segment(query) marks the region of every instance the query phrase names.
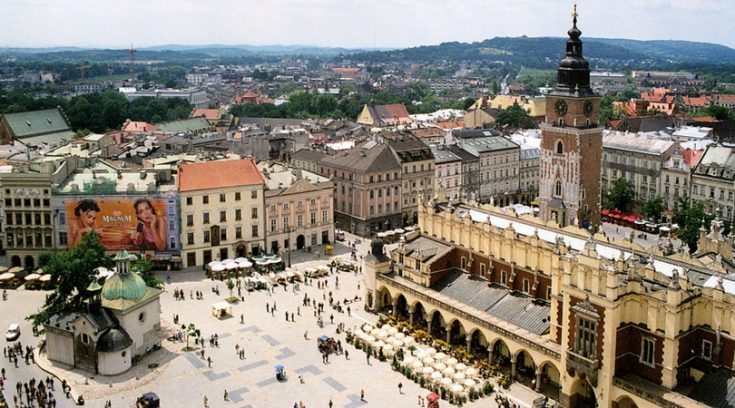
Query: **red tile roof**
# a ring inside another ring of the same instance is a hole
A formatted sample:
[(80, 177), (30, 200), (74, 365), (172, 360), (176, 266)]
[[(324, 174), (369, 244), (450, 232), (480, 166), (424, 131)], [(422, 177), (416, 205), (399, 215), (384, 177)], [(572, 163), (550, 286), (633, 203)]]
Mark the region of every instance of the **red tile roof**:
[(345, 73), (356, 73), (360, 71), (361, 69), (357, 67), (335, 67), (330, 69), (334, 72)]
[(196, 108), (190, 113), (190, 118), (203, 117), (210, 121), (217, 121), (220, 117), (220, 113), (219, 109), (214, 109)]
[(178, 174), (178, 187), (180, 192), (184, 192), (202, 190), (213, 190), (232, 187), (252, 185), (264, 184), (264, 180), (252, 159), (241, 159), (239, 160), (228, 160), (183, 164), (179, 167)]
[(462, 128), (464, 128), (464, 120), (461, 118), (453, 118), (455, 119), (443, 120), (437, 121), (436, 124), (439, 128), (446, 130)]
[(140, 121), (133, 121), (128, 119), (123, 125), (121, 130), (127, 132), (147, 132), (160, 131), (160, 129), (155, 125), (146, 122)]

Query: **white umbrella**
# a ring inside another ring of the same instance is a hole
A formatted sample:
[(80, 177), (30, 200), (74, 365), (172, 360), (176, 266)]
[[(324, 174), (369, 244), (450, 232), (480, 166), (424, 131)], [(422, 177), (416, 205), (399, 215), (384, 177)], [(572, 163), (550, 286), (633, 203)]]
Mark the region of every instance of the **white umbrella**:
[(427, 357), (428, 357), (426, 353), (422, 350), (420, 350), (415, 353), (415, 357), (420, 360), (422, 360)]
[(232, 263), (236, 261), (233, 259), (227, 258), (227, 259), (220, 261), (224, 264)]
[(455, 373), (455, 372), (454, 368), (450, 367), (448, 367), (444, 369), (443, 368), (442, 372), (444, 375), (450, 377), (454, 375)]
[(441, 384), (445, 386), (450, 386), (448, 385), (452, 384), (452, 380), (448, 378), (442, 378), (440, 382)]
[(442, 371), (447, 368), (446, 364), (442, 363), (443, 362), (439, 362), (434, 364), (434, 368), (438, 371)]
[(229, 270), (233, 270), (238, 268), (239, 266), (238, 264), (234, 262), (229, 262), (231, 263), (224, 264), (225, 269), (229, 271)]
[(212, 272), (220, 272), (225, 270), (225, 266), (220, 263), (220, 264), (215, 265), (210, 268)]
[(383, 347), (384, 354), (388, 356), (388, 357), (392, 357), (394, 353), (394, 347), (389, 344), (388, 344), (384, 346)]
[(394, 327), (390, 327), (388, 330), (388, 332), (390, 335), (394, 335), (398, 333), (398, 329)]
[(397, 349), (402, 348), (404, 344), (402, 341), (398, 340), (394, 340), (391, 344)]
[(466, 379), (463, 383), (463, 385), (469, 388), (473, 387), (477, 384), (476, 383), (474, 380), (470, 379)]
[(359, 337), (365, 335), (364, 331), (361, 329), (359, 328), (355, 330), (354, 334)]
[(240, 261), (238, 262), (238, 266), (241, 268), (249, 268), (253, 266), (253, 265), (250, 261), (244, 260), (245, 261)]
[(453, 366), (457, 364), (458, 362), (459, 361), (455, 358), (449, 358), (446, 362), (447, 365), (449, 366)]
[[(374, 327), (373, 326), (369, 324), (365, 324), (363, 327), (363, 330), (366, 332), (370, 332), (372, 331)], [(311, 268), (307, 268), (307, 270), (309, 269)]]
[(373, 336), (377, 336), (377, 334), (382, 330), (378, 328), (372, 328), (370, 331), (370, 332)]
[(444, 352), (440, 352), (436, 354), (435, 353), (434, 358), (438, 361), (443, 361), (448, 358), (447, 354), (443, 353)]
[(212, 267), (216, 265), (218, 265), (222, 263), (218, 261), (212, 261), (210, 262), (209, 262), (207, 266), (211, 268)]
[(366, 335), (364, 339), (367, 342), (371, 344), (375, 342), (375, 337), (374, 337), (370, 335)]
[(451, 388), (451, 392), (456, 393), (462, 393), (465, 391), (463, 386), (458, 384), (454, 384)]
[(466, 364), (460, 363), (455, 366), (455, 370), (459, 372), (460, 371), (465, 371), (467, 368)]
[(406, 336), (404, 333), (400, 332), (398, 333), (396, 333), (394, 337), (397, 339), (402, 340), (407, 337)]
[(380, 328), (382, 330), (386, 330), (386, 331), (392, 327), (387, 324), (383, 324)]
[(421, 363), (422, 362), (417, 360), (413, 362), (412, 367), (416, 370), (417, 370), (423, 367), (423, 364)]
[(386, 345), (382, 340), (379, 340), (375, 342), (375, 347), (378, 348), (382, 347)]
[(421, 370), (422, 373), (428, 376), (430, 376), (435, 370), (431, 367), (426, 366), (428, 367), (423, 367)]
[(403, 365), (406, 366), (410, 367), (416, 359), (412, 356), (408, 355), (404, 357), (403, 361)]
[(441, 380), (442, 376), (442, 374), (438, 372), (433, 372), (431, 375), (431, 379), (437, 381)]
[(466, 379), (466, 375), (462, 372), (457, 372), (456, 374), (455, 372), (454, 379), (457, 380), (459, 382), (461, 382), (465, 380)]
[(244, 262), (248, 261), (247, 258), (241, 257), (237, 257), (239, 258), (235, 258), (234, 261), (240, 263), (240, 262)]
[(426, 350), (428, 354), (432, 356), (436, 354), (437, 354), (437, 353), (436, 349), (432, 348), (429, 348)]
[(436, 361), (431, 357), (427, 357), (422, 360), (424, 364), (429, 365), (433, 364)]
[(407, 346), (411, 346), (411, 345), (415, 344), (415, 340), (414, 338), (410, 336), (406, 336), (403, 340), (404, 342)]
[(477, 371), (474, 367), (470, 367), (465, 370), (465, 374), (469, 377), (474, 377), (476, 374), (477, 376)]

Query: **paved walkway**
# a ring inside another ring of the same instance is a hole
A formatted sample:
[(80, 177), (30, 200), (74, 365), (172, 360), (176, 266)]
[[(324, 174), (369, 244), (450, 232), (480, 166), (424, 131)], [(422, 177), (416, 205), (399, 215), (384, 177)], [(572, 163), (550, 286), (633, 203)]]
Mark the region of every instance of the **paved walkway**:
[[(343, 334), (336, 334), (337, 324), (344, 323), (347, 328), (354, 328), (364, 322), (375, 322), (377, 316), (364, 312), (362, 299), (350, 304), (351, 316), (331, 310), (328, 304), (329, 292), (338, 300), (364, 296), (364, 276), (348, 273), (338, 273), (321, 280), (329, 285), (324, 289), (302, 283), (297, 291), (292, 287), (277, 287), (274, 293), (264, 291), (242, 292), (245, 301), (233, 306), (233, 317), (220, 320), (211, 316), (210, 305), (230, 295), (224, 283), (207, 280), (200, 269), (169, 272), (172, 281), (161, 298), (163, 327), (167, 331), (176, 330), (171, 322), (174, 314), (179, 314), (179, 325), (194, 323), (206, 339), (216, 332), (219, 336), (219, 347), (204, 346), (205, 357), (212, 357), (211, 367), (198, 353), (183, 351), (185, 344), (163, 340), (163, 349), (153, 354), (123, 375), (114, 377), (93, 376), (83, 371), (66, 371), (65, 367), (50, 368), (69, 380), (76, 395), (83, 394), (90, 406), (100, 406), (109, 398), (114, 407), (132, 407), (137, 396), (148, 391), (156, 392), (161, 398), (163, 407), (201, 407), (206, 394), (210, 407), (290, 407), (302, 400), (307, 407), (327, 407), (330, 399), (336, 407), (414, 407), (419, 395), (426, 396), (428, 392), (391, 369), (389, 362), (382, 363), (372, 359), (368, 366), (364, 353), (346, 344)], [(20, 340), (38, 342), (30, 336), (30, 325), (22, 319), (42, 304), (45, 293), (19, 290), (9, 293), (14, 312), (0, 314), (0, 327), (6, 327), (11, 321), (21, 323), (23, 334)], [(328, 363), (323, 363), (316, 346), (316, 338), (323, 334), (338, 338), (349, 353), (349, 360), (343, 355), (331, 355)], [(294, 252), (291, 263), (300, 269), (329, 262), (328, 256)], [(506, 394), (522, 406), (529, 406), (538, 395), (527, 388), (514, 384)], [(45, 378), (46, 374), (35, 365), (8, 370), (11, 383), (17, 379)], [(305, 295), (325, 303), (324, 329), (318, 328), (313, 308), (301, 305)], [(204, 300), (174, 301), (172, 294), (174, 288), (182, 289), (186, 293), (199, 290), (204, 293)], [(283, 382), (276, 381), (274, 367), (277, 363), (285, 366), (289, 378)], [(464, 406), (469, 407), (495, 407), (492, 396)], [(369, 244), (364, 241), (357, 245), (358, 254), (366, 255)], [(346, 258), (351, 252), (339, 243), (336, 250)], [(245, 359), (240, 359), (234, 350), (237, 344), (245, 350)], [(71, 402), (59, 394), (59, 407), (69, 407)], [(276, 312), (266, 313), (266, 305), (276, 302)], [(365, 392), (366, 402), (359, 401), (361, 389)], [(294, 321), (287, 321), (284, 315), (294, 313)], [(403, 392), (399, 394), (398, 383), (403, 383)], [(230, 401), (223, 401), (225, 389)], [(219, 287), (219, 297), (211, 291)], [(151, 363), (159, 364), (154, 368), (148, 368)], [(0, 365), (8, 368), (6, 359)], [(347, 234), (347, 241), (355, 238)], [(441, 406), (452, 406), (444, 401)]]

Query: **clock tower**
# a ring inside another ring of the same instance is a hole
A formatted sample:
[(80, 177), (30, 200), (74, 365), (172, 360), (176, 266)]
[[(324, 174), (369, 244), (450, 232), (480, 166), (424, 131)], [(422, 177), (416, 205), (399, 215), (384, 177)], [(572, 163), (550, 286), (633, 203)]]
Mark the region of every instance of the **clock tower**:
[(545, 221), (554, 220), (562, 227), (572, 224), (585, 228), (596, 228), (600, 223), (600, 186), (602, 143), (602, 129), (599, 125), (600, 97), (594, 93), (590, 85), (590, 73), (589, 64), (582, 55), (581, 31), (577, 27), (577, 13), (575, 4), (573, 16), (573, 27), (569, 30), (565, 56), (559, 63), (557, 84), (546, 100), (546, 122), (541, 125), (539, 205), (541, 218)]

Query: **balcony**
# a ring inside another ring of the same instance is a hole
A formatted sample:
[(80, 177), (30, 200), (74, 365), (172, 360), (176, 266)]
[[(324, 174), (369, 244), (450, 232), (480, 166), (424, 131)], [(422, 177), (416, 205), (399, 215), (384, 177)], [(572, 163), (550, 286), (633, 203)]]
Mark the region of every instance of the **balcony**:
[(586, 357), (571, 349), (567, 350), (567, 370), (571, 376), (576, 372), (581, 376), (587, 376), (593, 386), (597, 386), (597, 374), (600, 367), (600, 362), (597, 358), (591, 359)]

